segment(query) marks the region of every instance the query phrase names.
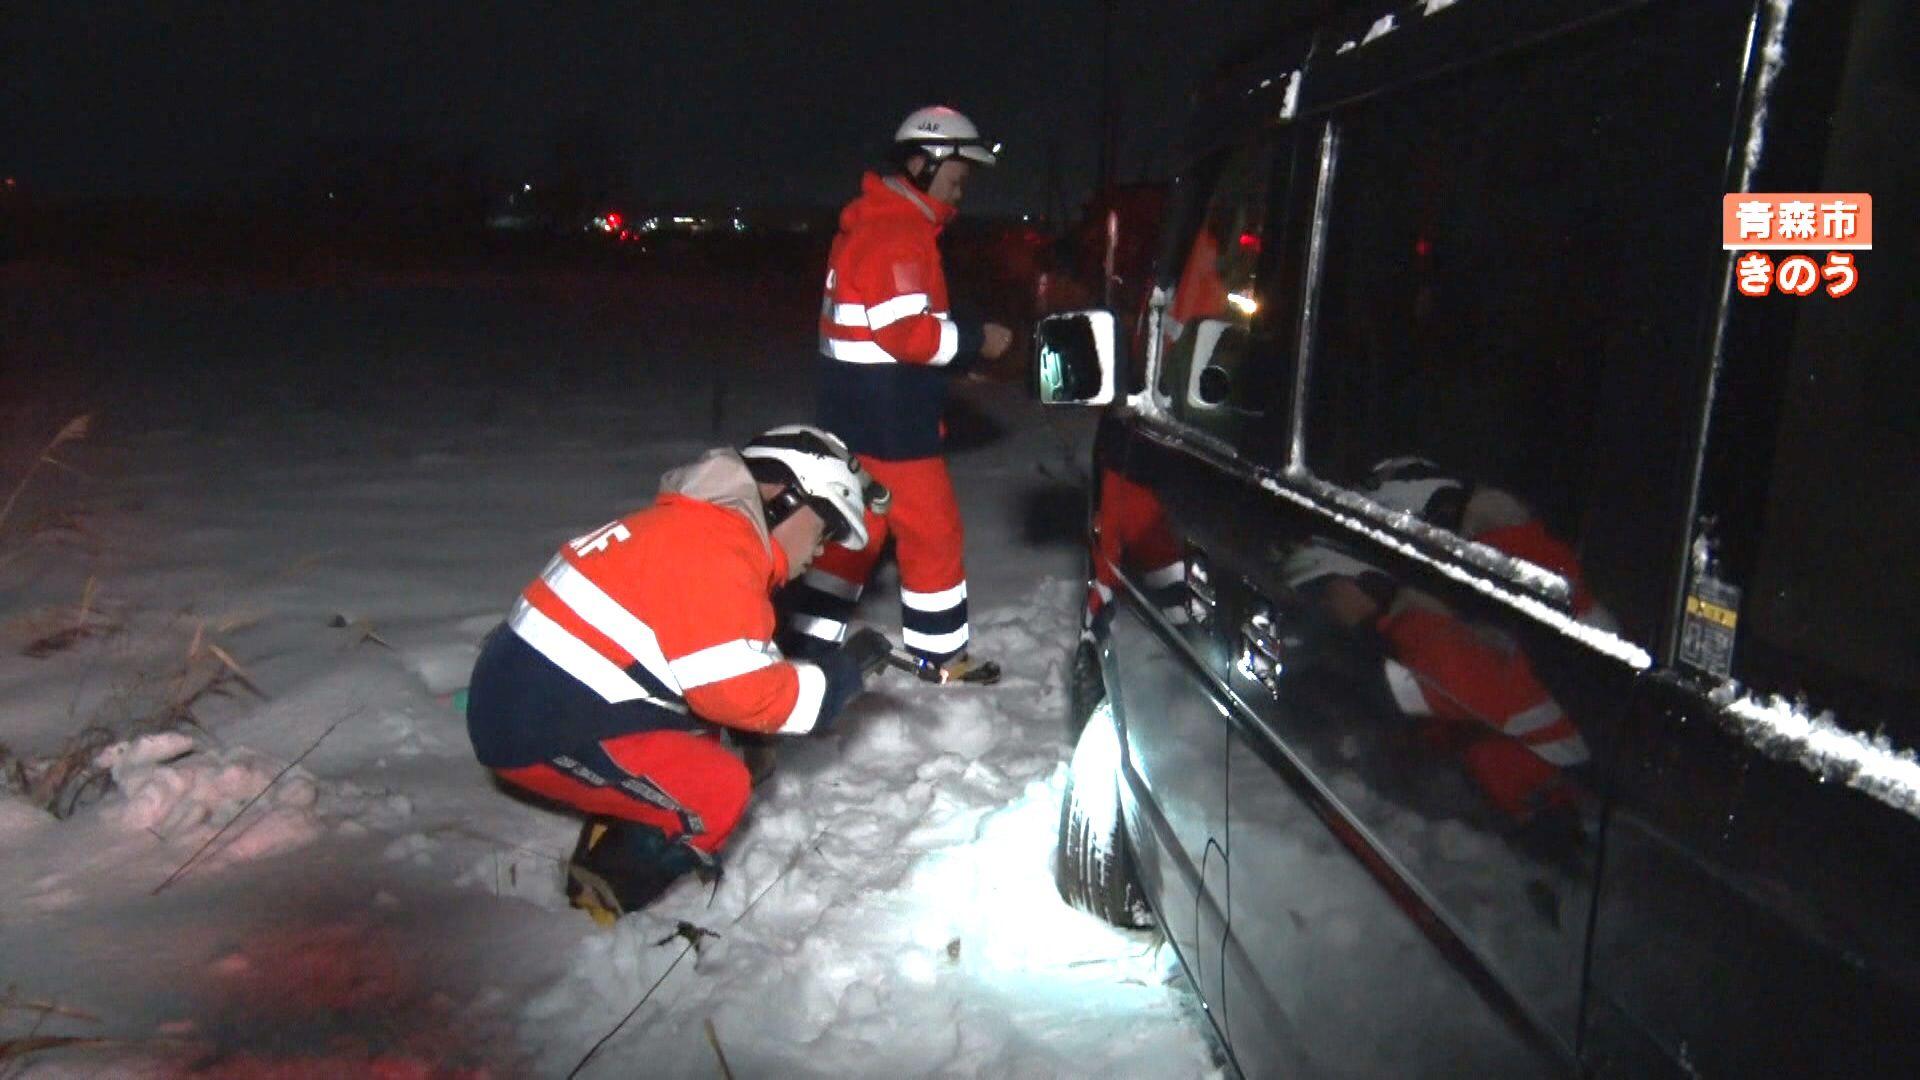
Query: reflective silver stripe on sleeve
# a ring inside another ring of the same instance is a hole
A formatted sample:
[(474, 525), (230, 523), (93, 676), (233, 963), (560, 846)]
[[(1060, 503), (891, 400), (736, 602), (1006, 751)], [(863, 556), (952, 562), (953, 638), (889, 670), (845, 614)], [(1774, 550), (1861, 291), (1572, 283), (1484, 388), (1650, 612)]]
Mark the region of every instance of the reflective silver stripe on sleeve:
[(1184, 561), (1177, 561), (1146, 574), (1143, 579), (1145, 587), (1149, 589), (1161, 589), (1184, 581), (1186, 569)]
[(542, 574), (543, 579), (561, 601), (589, 624), (612, 640), (644, 667), (672, 692), (680, 693), (681, 689), (668, 664), (651, 629), (609, 596), (563, 558), (556, 557)]
[(1522, 743), (1537, 756), (1548, 763), (1562, 767), (1579, 765), (1589, 760), (1589, 753), (1583, 739), (1576, 734), (1568, 737), (1541, 744)]
[(957, 354), (959, 338), (957, 325), (948, 317), (940, 315), (940, 346), (929, 362), (936, 366), (944, 366), (954, 359)]
[(956, 630), (942, 634), (929, 634), (902, 627), (902, 640), (908, 647), (935, 655), (956, 652), (968, 645), (970, 631), (964, 626)]
[(572, 635), (564, 628), (522, 598), (516, 605), (509, 619), (509, 625), (527, 643), (556, 665), (612, 703), (639, 700), (653, 700), (635, 680), (611, 661)]
[(1514, 714), (1507, 719), (1502, 726), (1502, 731), (1511, 736), (1518, 737), (1546, 727), (1564, 718), (1564, 714), (1556, 702), (1550, 698), (1529, 708)]
[(863, 327), (868, 325), (868, 309), (862, 305), (849, 303), (835, 303), (832, 307), (832, 322), (837, 325)]
[(928, 296), (924, 292), (900, 295), (866, 309), (866, 323), (873, 329), (877, 330), (905, 318), (928, 312), (930, 308)]
[(964, 580), (956, 586), (937, 592), (917, 592), (902, 588), (900, 592), (902, 604), (912, 610), (928, 613), (939, 613), (954, 607), (967, 599), (967, 587)]
[(747, 639), (739, 639), (706, 648), (669, 662), (669, 666), (683, 691), (721, 681), (771, 666), (781, 659), (780, 650), (770, 642)]
[(1384, 663), (1385, 673), (1395, 702), (1403, 712), (1411, 716), (1429, 716), (1433, 711), (1426, 699), (1412, 670), (1394, 659), (1386, 659)]
[(852, 341), (823, 337), (821, 341), (823, 353), (830, 358), (845, 362), (864, 364), (881, 364), (898, 362), (895, 358), (875, 341)]
[(790, 620), (793, 629), (807, 636), (836, 644), (844, 641), (848, 630), (847, 623), (816, 616), (795, 614)]
[(794, 662), (792, 666), (798, 678), (798, 694), (794, 707), (777, 730), (781, 734), (807, 734), (818, 723), (827, 683), (825, 674), (818, 666), (805, 662)]
[(849, 581), (826, 571), (815, 568), (805, 572), (800, 579), (802, 583), (821, 592), (843, 600), (857, 601), (863, 589), (862, 584)]

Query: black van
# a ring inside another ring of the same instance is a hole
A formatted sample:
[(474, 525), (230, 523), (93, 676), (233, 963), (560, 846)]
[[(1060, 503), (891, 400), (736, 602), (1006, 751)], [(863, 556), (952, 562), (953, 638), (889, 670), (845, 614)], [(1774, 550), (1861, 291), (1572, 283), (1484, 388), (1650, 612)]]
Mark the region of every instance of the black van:
[[(1919, 20), (1909, 0), (1381, 0), (1330, 5), (1239, 57), (1198, 103), (1147, 311), (1053, 315), (1037, 331), (1033, 374), (1043, 401), (1107, 405), (1095, 440), (1088, 609), (1074, 709), (1083, 727), (1061, 823), (1061, 893), (1115, 923), (1158, 922), (1247, 1075), (1920, 1075), (1920, 706), (1920, 370)], [(1730, 192), (1868, 193), (1877, 197), (1876, 242), (1806, 295), (1743, 293), (1742, 252), (1721, 249), (1722, 196)]]

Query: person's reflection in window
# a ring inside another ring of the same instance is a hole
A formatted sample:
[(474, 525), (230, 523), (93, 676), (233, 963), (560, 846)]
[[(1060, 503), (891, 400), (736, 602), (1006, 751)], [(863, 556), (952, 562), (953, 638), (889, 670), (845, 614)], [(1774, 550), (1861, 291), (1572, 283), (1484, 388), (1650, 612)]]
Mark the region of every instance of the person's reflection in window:
[[(1391, 699), (1431, 747), (1456, 757), (1486, 800), (1514, 825), (1542, 824), (1548, 832), (1573, 830), (1584, 791), (1575, 776), (1591, 757), (1577, 725), (1541, 681), (1528, 656), (1496, 626), (1468, 620), (1433, 595), (1397, 581), (1379, 568), (1324, 543), (1309, 543), (1290, 553), (1283, 572), (1288, 584), (1317, 603), (1336, 622), (1374, 642)], [(1379, 502), (1564, 575), (1573, 587), (1576, 611), (1593, 624), (1606, 625), (1611, 619), (1585, 590), (1573, 551), (1548, 532), (1517, 498), (1496, 488), (1471, 486), (1418, 459), (1394, 459), (1375, 469), (1361, 490)]]
[(1171, 625), (1185, 625), (1190, 618), (1185, 601), (1185, 563), (1180, 545), (1167, 522), (1164, 509), (1150, 490), (1110, 468), (1102, 468), (1099, 504), (1095, 516), (1097, 538), (1091, 553), (1093, 572), (1083, 618), (1083, 629), (1090, 632), (1110, 617), (1112, 600), (1122, 571), (1141, 589)]

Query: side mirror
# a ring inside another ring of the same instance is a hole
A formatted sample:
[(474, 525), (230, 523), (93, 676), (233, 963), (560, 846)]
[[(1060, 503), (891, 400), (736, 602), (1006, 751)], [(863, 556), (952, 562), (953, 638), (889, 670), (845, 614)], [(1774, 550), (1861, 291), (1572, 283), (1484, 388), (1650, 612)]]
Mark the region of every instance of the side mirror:
[(1039, 402), (1050, 405), (1065, 404), (1104, 405), (1114, 400), (1118, 365), (1115, 317), (1103, 309), (1049, 315), (1040, 320), (1034, 332), (1033, 382)]
[(1187, 391), (1187, 404), (1194, 409), (1208, 410), (1220, 408), (1229, 401), (1233, 393), (1233, 373), (1239, 370), (1244, 357), (1247, 339), (1245, 329), (1224, 319), (1204, 319), (1194, 329), (1194, 348), (1190, 363)]

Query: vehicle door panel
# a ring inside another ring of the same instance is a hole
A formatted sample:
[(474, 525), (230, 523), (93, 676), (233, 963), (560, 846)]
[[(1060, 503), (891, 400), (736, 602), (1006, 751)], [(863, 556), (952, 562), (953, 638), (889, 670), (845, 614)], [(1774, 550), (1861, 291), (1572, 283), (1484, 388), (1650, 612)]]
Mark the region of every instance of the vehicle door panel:
[[(1404, 716), (1381, 717), (1378, 699), (1353, 692), (1370, 670), (1339, 643), (1307, 642), (1330, 657), (1322, 668), (1300, 673), (1280, 700), (1240, 672), (1235, 644), (1257, 594), (1290, 595), (1272, 581), (1284, 537), (1302, 531), (1254, 476), (1218, 461), (1197, 475), (1192, 463), (1211, 456), (1201, 445), (1174, 440), (1140, 452), (1164, 475), (1183, 478), (1161, 488), (1169, 519), (1210, 569), (1218, 606), (1205, 625), (1209, 680), (1227, 705), (1226, 790), (1230, 911), (1225, 953), (1225, 1023), (1237, 1057), (1251, 1076), (1293, 1071), (1335, 1075), (1474, 1071), (1513, 1075), (1549, 1074), (1570, 1058), (1570, 1046), (1540, 1036), (1544, 1023), (1505, 988), (1516, 974), (1542, 996), (1555, 993), (1568, 1029), (1574, 1021), (1589, 879), (1528, 863), (1507, 852), (1454, 765), (1407, 747)], [(1488, 934), (1498, 937), (1515, 970), (1496, 973), (1482, 947)], [(1429, 877), (1447, 885), (1442, 896), (1426, 891)], [(1561, 920), (1553, 926), (1538, 912), (1550, 906)]]
[[(1920, 820), (1846, 786), (1823, 783), (1799, 761), (1773, 759), (1682, 677), (1663, 675), (1640, 688), (1623, 748), (1616, 802), (1608, 824), (1606, 874), (1597, 902), (1592, 968), (1595, 1003), (1589, 1059), (1603, 1074), (1639, 1074), (1650, 1056), (1710, 1075), (1911, 1075), (1920, 1070), (1920, 1052), (1907, 1033), (1920, 1000), (1920, 924), (1912, 917), (1920, 886)], [(1657, 1055), (1635, 1052), (1650, 1043)]]
[(1203, 900), (1203, 866), (1210, 843), (1225, 832), (1224, 762), (1225, 736), (1219, 709), (1196, 679), (1189, 659), (1155, 622), (1123, 578), (1110, 628), (1110, 681), (1123, 738), (1123, 780), (1132, 788), (1130, 801), (1145, 811), (1128, 819), (1142, 876), (1165, 933), (1192, 966), (1208, 948), (1217, 952), (1218, 932), (1205, 943), (1200, 936), (1202, 923), (1219, 924), (1224, 916), (1201, 918), (1204, 908), (1223, 909), (1224, 899)]
[[(1502, 1075), (1570, 1069), (1576, 1060), (1606, 765), (1672, 591), (1673, 572), (1646, 557), (1678, 548), (1686, 428), (1646, 430), (1626, 404), (1651, 401), (1684, 417), (1703, 392), (1684, 351), (1704, 328), (1711, 251), (1672, 253), (1649, 269), (1647, 241), (1680, 228), (1688, 211), (1646, 206), (1619, 178), (1638, 177), (1702, 201), (1718, 198), (1751, 12), (1738, 6), (1667, 3), (1606, 14), (1433, 78), (1330, 104), (1300, 122), (1324, 133), (1313, 303), (1300, 335), (1308, 356), (1293, 447), (1241, 495), (1256, 517), (1197, 541), (1214, 558), (1237, 657), (1224, 674), (1239, 714), (1320, 792), (1324, 820), (1374, 885), (1368, 943), (1425, 938), (1429, 960), (1362, 954), (1351, 993), (1301, 1000), (1298, 1031), (1345, 1030), (1351, 1011), (1372, 1004), (1370, 1050), (1419, 1043), (1431, 1053), (1373, 1062), (1379, 1072), (1451, 1073), (1455, 1058)], [(1252, 808), (1286, 770), (1254, 740), (1229, 749), (1230, 956), (1244, 955), (1283, 1007), (1292, 941), (1267, 897), (1289, 886), (1283, 869), (1256, 885), (1255, 869), (1299, 858)], [(1439, 18), (1395, 31), (1394, 48), (1408, 51), (1444, 33)], [(1306, 101), (1319, 77), (1366, 62), (1336, 51), (1308, 68)], [(1623, 321), (1604, 299), (1630, 279), (1643, 317)], [(1638, 483), (1608, 484), (1615, 461), (1637, 469)], [(1595, 217), (1618, 223), (1600, 236), (1579, 231)], [(1676, 93), (1701, 107), (1673, 111)]]
[[(1913, 763), (1920, 740), (1920, 575), (1917, 405), (1911, 315), (1920, 280), (1920, 238), (1909, 228), (1863, 252), (1859, 286), (1842, 298), (1778, 306), (1727, 296), (1725, 365), (1717, 371), (1682, 618), (1670, 666), (1639, 686), (1623, 739), (1594, 930), (1587, 1056), (1599, 1072), (1641, 1075), (1651, 1060), (1706, 1075), (1920, 1076), (1920, 1047), (1911, 1034), (1920, 992), (1920, 782)], [(1920, 103), (1910, 4), (1794, 5), (1782, 35), (1795, 66), (1762, 105), (1770, 157), (1751, 190), (1912, 191), (1920, 181), (1920, 152), (1911, 136), (1911, 108)]]
[(1128, 828), (1142, 882), (1167, 935), (1191, 969), (1205, 1001), (1219, 1002), (1218, 949), (1225, 922), (1225, 891), (1210, 896), (1205, 889), (1208, 855), (1225, 831), (1225, 733), (1220, 706), (1199, 674), (1188, 634), (1187, 584), (1183, 549), (1155, 499), (1151, 482), (1141, 476), (1132, 440), (1122, 424), (1109, 420), (1096, 441), (1095, 472), (1101, 478), (1094, 516), (1095, 589), (1104, 601), (1095, 620), (1103, 629), (1106, 679), (1122, 734), (1122, 780), (1129, 787)]

